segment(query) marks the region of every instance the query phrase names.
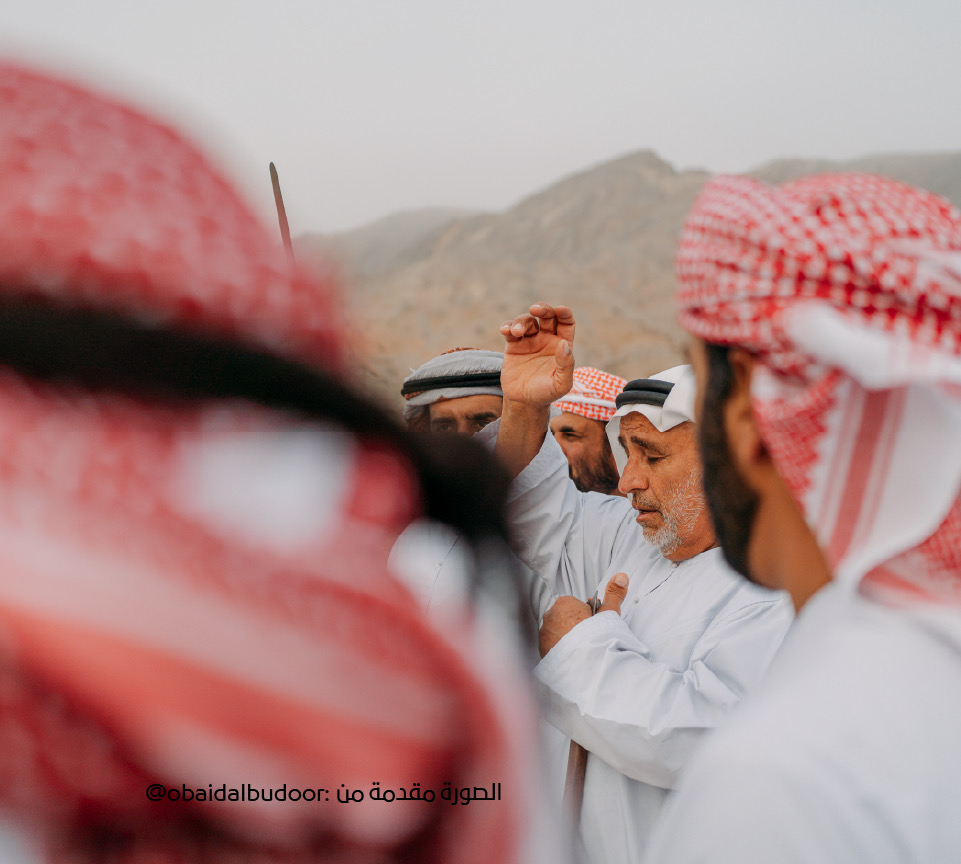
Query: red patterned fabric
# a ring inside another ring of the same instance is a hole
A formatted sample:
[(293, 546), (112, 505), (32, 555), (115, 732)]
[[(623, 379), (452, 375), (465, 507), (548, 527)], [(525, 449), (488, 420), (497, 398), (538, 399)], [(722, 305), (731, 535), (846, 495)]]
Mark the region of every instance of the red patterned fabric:
[(553, 407), (591, 419), (606, 423), (610, 420), (616, 409), (615, 399), (627, 383), (627, 380), (592, 367), (577, 367), (573, 374), (573, 387), (565, 398), (554, 403)]
[[(421, 512), (413, 469), (397, 451), (328, 427), (231, 402), (178, 408), (39, 384), (0, 368), (0, 817), (39, 838), (50, 862), (517, 861), (526, 800), (523, 745), (500, 705), (524, 705), (525, 693), (507, 676), (493, 695), (469, 627), (456, 647), (430, 628), (386, 563), (397, 534)], [(292, 356), (338, 367), (344, 341), (333, 287), (289, 270), (280, 248), (203, 157), (174, 133), (124, 106), (52, 79), (8, 66), (0, 68), (0, 292), (39, 292), (65, 301), (243, 337)], [(146, 787), (157, 782), (171, 789), (296, 787), (327, 792), (329, 801), (271, 803), (147, 800)], [(476, 801), (469, 806), (369, 799), (372, 787), (441, 790), (446, 781), (462, 787), (502, 785), (504, 803)], [(364, 790), (363, 802), (338, 803), (342, 790)]]
[(956, 355), (961, 345), (961, 298), (946, 286), (959, 277), (949, 252), (961, 248), (961, 226), (956, 209), (943, 198), (874, 175), (826, 175), (772, 188), (742, 177), (719, 177), (707, 186), (687, 219), (678, 253), (679, 300), (683, 326), (707, 342), (740, 345), (764, 357), (768, 365), (782, 374), (804, 376), (816, 358), (801, 355), (784, 329), (784, 311), (803, 299), (819, 300), (872, 329), (901, 333)]
[(840, 580), (854, 584), (898, 586), (903, 593), (961, 603), (961, 531), (957, 517), (961, 484), (961, 230), (961, 213), (944, 198), (872, 175), (824, 175), (773, 188), (744, 177), (720, 177), (706, 185), (687, 219), (677, 255), (680, 319), (684, 327), (706, 342), (742, 346), (762, 361), (753, 382), (752, 398), (762, 437), (806, 515)]
[(152, 320), (168, 320), (245, 336), (296, 357), (334, 367), (342, 365), (343, 339), (339, 301), (332, 285), (320, 283), (299, 271), (291, 272), (278, 239), (268, 233), (202, 153), (187, 144), (177, 133), (128, 107), (16, 67), (0, 65), (0, 282), (25, 286), (29, 290), (129, 311)]

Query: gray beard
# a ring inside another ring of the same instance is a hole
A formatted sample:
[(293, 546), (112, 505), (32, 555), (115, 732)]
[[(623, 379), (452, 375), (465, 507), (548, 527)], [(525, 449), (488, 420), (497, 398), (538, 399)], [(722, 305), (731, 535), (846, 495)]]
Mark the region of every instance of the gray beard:
[[(660, 510), (664, 524), (656, 529), (642, 526), (645, 539), (660, 550), (664, 556), (674, 553), (686, 538), (691, 535), (699, 518), (702, 514), (705, 504), (702, 488), (702, 471), (700, 467), (689, 475), (685, 481), (672, 489), (661, 503)], [(632, 494), (632, 504), (636, 497)]]

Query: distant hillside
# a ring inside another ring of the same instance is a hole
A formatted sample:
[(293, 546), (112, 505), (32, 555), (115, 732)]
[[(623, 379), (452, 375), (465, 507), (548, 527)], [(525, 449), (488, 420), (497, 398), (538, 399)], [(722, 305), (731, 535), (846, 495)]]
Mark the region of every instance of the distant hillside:
[[(326, 237), (315, 235), (298, 238), (296, 247), (299, 260), (340, 258), (353, 309), (362, 309), (367, 342), (358, 347), (370, 389), (396, 398), (403, 376), (426, 359), (455, 345), (501, 349), (497, 325), (539, 299), (568, 303), (578, 316), (577, 363), (599, 366), (627, 378), (641, 377), (680, 362), (684, 336), (675, 323), (673, 261), (677, 236), (696, 193), (710, 174), (702, 171), (679, 171), (650, 151), (638, 151), (569, 176), (500, 213), (488, 214), (435, 210), (396, 214), (353, 231)], [(844, 163), (815, 160), (782, 160), (759, 167), (752, 175), (774, 183), (825, 171), (872, 171), (933, 190), (961, 205), (961, 153), (876, 155)]]
[(891, 177), (906, 183), (928, 189), (949, 199), (961, 208), (961, 152), (924, 154), (883, 154), (863, 157), (845, 162), (832, 162), (825, 160), (779, 160), (765, 165), (750, 173), (757, 178), (769, 183), (779, 183), (807, 175), (835, 171), (875, 173)]
[(439, 208), (430, 208), (393, 214), (362, 227), (330, 236), (318, 235), (306, 235), (296, 240), (297, 254), (308, 259), (330, 255), (339, 260), (351, 280), (361, 280), (397, 269), (430, 254), (436, 238), (449, 223), (459, 218), (471, 215), (471, 211)]

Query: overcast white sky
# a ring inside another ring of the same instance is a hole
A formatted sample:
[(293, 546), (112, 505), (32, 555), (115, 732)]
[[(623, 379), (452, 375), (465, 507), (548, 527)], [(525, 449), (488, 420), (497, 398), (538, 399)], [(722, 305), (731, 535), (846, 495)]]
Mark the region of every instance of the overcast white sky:
[(562, 176), (637, 148), (652, 148), (677, 166), (741, 171), (780, 156), (852, 157), (878, 151), (961, 149), (961, 2), (954, 0), (552, 0), (272, 0), (8, 0), (0, 9), (0, 52), (71, 73), (106, 89), (126, 94), (183, 127), (220, 155), (264, 218), (275, 220), (267, 163), (278, 165), (293, 234), (353, 226), (399, 210), (431, 206), (501, 209)]

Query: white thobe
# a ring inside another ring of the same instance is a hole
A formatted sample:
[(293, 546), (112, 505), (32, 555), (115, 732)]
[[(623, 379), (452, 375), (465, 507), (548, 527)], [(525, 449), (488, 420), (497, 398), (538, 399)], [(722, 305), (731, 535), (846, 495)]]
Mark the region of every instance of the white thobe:
[(519, 582), (518, 587), (508, 578), (495, 585), (487, 584), (487, 594), (472, 600), (469, 575), (472, 565), (472, 555), (469, 542), (448, 526), (426, 520), (419, 520), (403, 531), (391, 551), (389, 560), (392, 571), (400, 575), (433, 623), (441, 628), (458, 632), (461, 626), (461, 617), (467, 608), (478, 600), (487, 600), (498, 609), (503, 623), (521, 642), (517, 647), (528, 669), (536, 656), (536, 638), (528, 638), (539, 615), (551, 605), (555, 598), (551, 591), (511, 554), (505, 564)]
[(807, 603), (768, 675), (732, 719), (697, 754), (666, 811), (649, 850), (649, 864), (748, 864), (828, 862), (835, 864), (953, 864), (961, 859), (961, 821), (958, 817), (961, 776), (961, 611), (936, 608), (894, 610), (830, 585)]
[[(510, 515), (516, 554), (557, 594), (571, 594), (584, 600), (604, 588), (614, 573), (625, 572), (631, 579), (621, 615), (606, 611), (577, 625), (537, 664), (534, 674), (541, 687), (547, 721), (588, 749), (580, 835), (584, 860), (615, 864), (638, 861), (676, 774), (708, 731), (718, 725), (767, 668), (794, 616), (787, 596), (753, 586), (726, 566), (717, 548), (675, 565), (644, 539), (633, 509), (625, 499), (593, 493), (579, 493), (569, 478), (568, 464), (552, 435), (547, 435), (539, 453), (515, 480), (510, 493)], [(493, 439), (499, 424), (491, 424), (476, 437)]]
[[(500, 704), (502, 714), (536, 729), (535, 717), (526, 715), (527, 704), (510, 698), (517, 691), (504, 685), (508, 680), (526, 688), (527, 672), (537, 656), (535, 641), (529, 640), (530, 622), (518, 620), (518, 616), (530, 617), (532, 611), (550, 602), (538, 596), (547, 590), (507, 550), (503, 550), (507, 569), (520, 571), (521, 589), (531, 593), (519, 603), (510, 579), (491, 585), (471, 598), (469, 571), (474, 565), (470, 543), (450, 527), (424, 519), (413, 523), (398, 539), (390, 555), (391, 571), (401, 577), (433, 626), (450, 640), (452, 648), (472, 658), (471, 666), (488, 681), (491, 696)], [(524, 799), (524, 845), (519, 860), (525, 864), (567, 864), (573, 860), (552, 801), (531, 792), (531, 788), (542, 789), (547, 768), (536, 752), (539, 742), (533, 738), (527, 742), (530, 751), (526, 766), (527, 796), (519, 785), (512, 793)]]

